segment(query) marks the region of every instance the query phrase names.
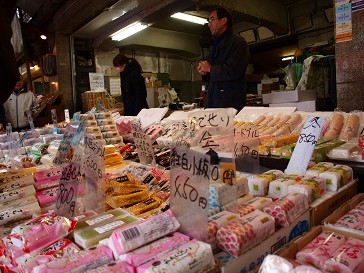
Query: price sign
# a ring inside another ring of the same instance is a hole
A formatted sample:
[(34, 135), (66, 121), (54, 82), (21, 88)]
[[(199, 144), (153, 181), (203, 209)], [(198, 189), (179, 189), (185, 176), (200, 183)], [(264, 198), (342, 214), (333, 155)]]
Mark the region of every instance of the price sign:
[(55, 165), (60, 165), (64, 163), (65, 163), (66, 160), (69, 153), (71, 149), (71, 144), (76, 132), (76, 128), (73, 126), (69, 124), (66, 128), (66, 132), (64, 134), (59, 147), (58, 148), (57, 153), (53, 161)]
[(153, 144), (149, 136), (144, 133), (142, 129), (142, 125), (140, 119), (134, 119), (132, 123), (133, 130), (132, 134), (134, 139), (134, 143), (137, 149), (138, 156), (141, 163), (146, 164), (150, 164), (153, 162), (154, 158), (154, 150), (152, 144)]
[(68, 124), (70, 121), (69, 109), (65, 109), (64, 112), (65, 116), (65, 120)]
[(190, 134), (191, 138), (191, 146), (198, 146), (205, 149), (209, 149), (210, 148), (216, 151), (220, 151), (231, 152), (233, 143), (233, 118), (230, 111), (227, 109), (216, 109), (212, 110), (208, 110), (192, 112), (188, 117)]
[(181, 232), (195, 239), (206, 241), (207, 237), (208, 205), (208, 192), (210, 181), (211, 170), (210, 169), (210, 156), (194, 151), (182, 146), (178, 146), (171, 151), (171, 208), (181, 224)]
[(27, 117), (31, 130), (33, 130), (34, 132), (35, 128), (32, 114), (30, 111), (27, 115)]
[(305, 174), (309, 162), (312, 156), (313, 152), (322, 130), (326, 118), (321, 117), (317, 117), (309, 116), (303, 127), (289, 163), (285, 172), (287, 174)]
[(81, 164), (75, 163), (70, 163), (72, 164), (65, 165), (62, 170), (62, 173), (57, 194), (56, 205), (56, 213), (63, 216), (70, 218), (74, 217), (77, 210), (76, 205), (77, 195), (79, 191), (79, 187), (82, 175), (81, 172)]
[(6, 126), (7, 141), (10, 142), (12, 142), (12, 128), (11, 123), (8, 123)]
[(105, 147), (101, 141), (96, 139), (93, 135), (89, 134), (85, 134), (84, 141), (84, 152), (85, 156), (83, 164), (83, 169), (85, 176), (85, 193), (83, 198), (83, 202), (86, 210), (104, 210), (105, 208)]
[(258, 128), (255, 126), (249, 126), (251, 127), (238, 128), (234, 130), (234, 153), (236, 165), (237, 170), (242, 172), (253, 173), (260, 173), (260, 169), (258, 148), (260, 143), (259, 140)]

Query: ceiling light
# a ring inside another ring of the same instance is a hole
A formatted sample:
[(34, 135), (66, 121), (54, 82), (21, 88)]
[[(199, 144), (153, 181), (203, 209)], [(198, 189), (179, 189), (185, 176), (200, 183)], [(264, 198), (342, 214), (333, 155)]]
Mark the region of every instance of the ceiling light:
[(283, 57), (282, 60), (283, 61), (293, 60), (295, 58), (292, 56), (286, 56), (288, 57)]
[(178, 12), (172, 15), (171, 16), (171, 17), (182, 20), (203, 25), (208, 23), (208, 20), (204, 18), (187, 14)]
[(47, 38), (47, 36), (43, 34), (41, 34), (40, 37), (42, 40), (46, 40)]
[(142, 30), (148, 27), (148, 25), (147, 24), (143, 24), (140, 22), (135, 22), (123, 28), (111, 35), (112, 40), (120, 41)]

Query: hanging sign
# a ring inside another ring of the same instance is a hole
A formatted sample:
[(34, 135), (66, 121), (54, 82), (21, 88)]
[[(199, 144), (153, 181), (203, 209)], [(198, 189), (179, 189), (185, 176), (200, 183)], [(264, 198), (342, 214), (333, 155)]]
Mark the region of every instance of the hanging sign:
[(90, 90), (93, 91), (103, 91), (105, 90), (104, 83), (104, 75), (101, 73), (89, 73), (90, 85)]
[(313, 152), (321, 133), (325, 120), (325, 118), (321, 117), (317, 117), (309, 116), (306, 121), (301, 132), (290, 160), (287, 167), (285, 171), (286, 174), (305, 174), (306, 170), (307, 170), (308, 164), (312, 156)]

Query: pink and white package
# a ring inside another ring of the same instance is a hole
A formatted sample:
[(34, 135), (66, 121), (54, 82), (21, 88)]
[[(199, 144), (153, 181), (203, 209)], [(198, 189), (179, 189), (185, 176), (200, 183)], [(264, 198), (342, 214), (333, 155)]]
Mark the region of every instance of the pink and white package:
[(18, 261), (20, 270), (25, 273), (29, 273), (32, 272), (33, 268), (39, 265), (47, 263), (54, 260), (58, 258), (67, 257), (76, 253), (80, 251), (80, 248), (70, 240), (63, 238), (48, 246), (43, 249), (37, 254), (33, 256), (27, 254), (22, 257)]
[(328, 231), (324, 231), (312, 241), (296, 254), (296, 258), (299, 262), (310, 264), (318, 268), (323, 270), (325, 262), (330, 258), (335, 251), (345, 243), (346, 239), (343, 235), (333, 232)]
[(62, 167), (58, 166), (59, 167), (54, 167), (39, 171), (35, 172), (34, 175), (35, 179), (38, 181), (46, 179), (53, 177), (61, 176), (62, 174)]
[(266, 213), (262, 212), (256, 209), (255, 211), (227, 224), (219, 229), (216, 236), (217, 240), (217, 244), (221, 249), (225, 251), (229, 254), (236, 257), (240, 255), (244, 252), (248, 250), (262, 241), (275, 232), (275, 222), (273, 217)]
[(145, 219), (144, 221), (136, 222), (120, 228), (114, 231), (110, 237), (108, 241), (108, 245), (112, 250), (116, 258), (123, 254), (142, 246), (155, 240), (174, 232), (178, 230), (180, 226), (179, 222), (173, 214), (171, 210), (167, 210), (167, 211), (149, 218)]
[(38, 200), (41, 207), (45, 207), (56, 202), (57, 198), (58, 190), (58, 186), (57, 186), (39, 191), (36, 192), (36, 196)]
[(334, 225), (340, 227), (346, 227), (352, 229), (362, 230), (362, 228), (364, 224), (364, 211), (353, 209), (354, 210), (350, 210), (350, 211), (335, 222)]
[(189, 237), (180, 233), (176, 232), (166, 236), (151, 243), (119, 256), (118, 260), (124, 261), (133, 266), (137, 266), (149, 259), (164, 251), (166, 251), (174, 247), (185, 243), (191, 240)]
[(134, 267), (125, 262), (115, 262), (90, 270), (88, 270), (87, 273), (134, 273), (135, 271)]
[(294, 273), (322, 273), (322, 271), (312, 266), (308, 265), (300, 265), (296, 267), (295, 267), (293, 271), (290, 272)]
[(192, 273), (206, 272), (214, 267), (215, 263), (213, 254), (210, 245), (206, 243), (193, 239), (191, 241), (181, 245), (173, 249), (174, 250), (164, 252), (158, 255), (153, 259), (147, 262), (140, 265), (136, 268), (136, 273), (163, 273), (168, 272), (179, 273), (183, 273), (187, 272)]
[(329, 272), (338, 273), (364, 273), (364, 241), (354, 238), (349, 238), (339, 249), (334, 252), (333, 257), (325, 262), (324, 269)]
[(34, 184), (34, 186), (37, 191), (40, 190), (51, 188), (59, 185), (60, 180), (61, 176), (60, 175), (56, 175), (58, 176), (55, 176), (48, 178), (36, 181)]
[(302, 193), (292, 193), (277, 201), (276, 201), (269, 206), (264, 208), (263, 211), (273, 216), (276, 222), (276, 225), (281, 226), (288, 226), (292, 223), (306, 211), (307, 211), (309, 207), (308, 202), (307, 196)]
[(78, 273), (87, 272), (92, 269), (108, 264), (114, 261), (112, 252), (107, 246), (99, 245), (99, 246), (84, 250), (64, 258), (60, 258), (42, 265), (36, 266), (33, 270), (34, 273), (62, 273), (67, 272)]
[(239, 215), (231, 212), (226, 211), (222, 211), (212, 216), (209, 216), (208, 223), (208, 240), (207, 242), (211, 245), (213, 249), (217, 247), (216, 242), (216, 234), (219, 228), (234, 220), (239, 217)]
[(49, 213), (28, 221), (22, 224), (17, 226), (12, 230), (11, 234), (3, 238), (3, 241), (5, 248), (4, 252), (6, 257), (14, 264), (16, 263), (16, 259), (25, 254), (34, 252), (37, 253), (41, 249), (68, 235), (73, 229), (76, 223), (76, 221), (71, 220), (53, 213)]

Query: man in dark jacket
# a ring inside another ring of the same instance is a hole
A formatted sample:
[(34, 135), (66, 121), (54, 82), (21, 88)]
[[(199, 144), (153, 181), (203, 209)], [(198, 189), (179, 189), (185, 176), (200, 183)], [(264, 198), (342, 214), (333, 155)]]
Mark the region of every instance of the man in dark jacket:
[(11, 22), (14, 16), (16, 8), (16, 1), (8, 0), (0, 0), (0, 34), (1, 32), (0, 46), (0, 105), (6, 102), (13, 90), (15, 85), (18, 80), (20, 75), (18, 69), (14, 53), (14, 50), (10, 40), (12, 36)]
[(113, 60), (113, 64), (116, 69), (120, 72), (121, 82), (122, 95), (124, 107), (124, 116), (135, 116), (144, 108), (148, 108), (147, 100), (147, 92), (143, 76), (142, 75), (142, 69), (139, 63), (133, 58), (129, 58), (122, 54), (118, 54)]
[(206, 106), (208, 108), (219, 108), (232, 107), (240, 111), (245, 105), (246, 98), (245, 81), (245, 77), (249, 56), (249, 50), (246, 42), (243, 38), (233, 34), (232, 25), (232, 21), (231, 14), (225, 8), (219, 7), (212, 11), (209, 18), (209, 27), (213, 38), (213, 42), (207, 60), (200, 62), (197, 69), (206, 82), (208, 92)]

